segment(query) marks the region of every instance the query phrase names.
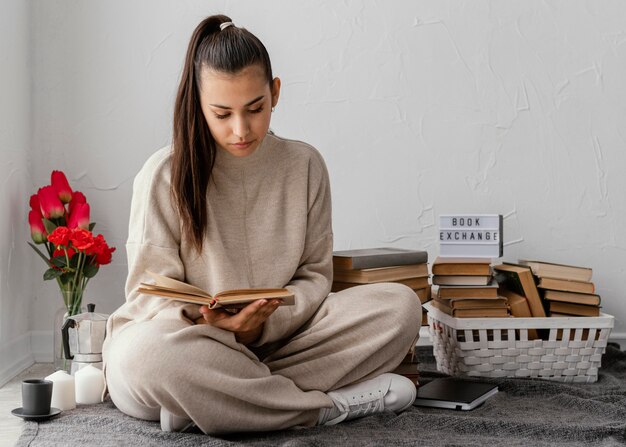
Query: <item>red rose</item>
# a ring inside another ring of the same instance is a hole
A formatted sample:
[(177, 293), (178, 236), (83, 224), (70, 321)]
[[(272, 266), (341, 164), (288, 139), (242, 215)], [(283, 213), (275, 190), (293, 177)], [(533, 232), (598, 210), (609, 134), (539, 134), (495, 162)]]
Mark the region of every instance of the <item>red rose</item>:
[(96, 263), (99, 265), (105, 265), (110, 263), (112, 259), (112, 253), (117, 249), (114, 247), (108, 247), (108, 245), (105, 245), (105, 246), (101, 252), (96, 257)]
[(109, 264), (112, 258), (112, 253), (117, 249), (114, 247), (109, 247), (104, 238), (100, 233), (94, 239), (94, 243), (89, 249), (85, 250), (88, 255), (96, 255), (95, 261), (98, 265), (102, 265)]
[(36, 244), (40, 244), (46, 242), (47, 238), (47, 233), (43, 224), (41, 213), (39, 210), (31, 210), (29, 213), (29, 221), (31, 233), (31, 237)]
[(73, 211), (74, 207), (78, 204), (82, 204), (87, 203), (87, 202), (86, 198), (82, 192), (78, 191), (74, 191), (72, 194), (72, 198), (68, 206), (68, 212), (71, 214)]
[(72, 198), (72, 190), (66, 177), (62, 171), (53, 170), (51, 174), (51, 183), (56, 192), (59, 199), (65, 204), (69, 202)]
[(39, 201), (42, 214), (46, 218), (51, 219), (63, 217), (65, 209), (53, 186), (46, 186), (39, 189), (37, 194)]
[[(53, 253), (53, 258), (56, 257), (60, 257), (58, 256), (65, 258), (66, 254), (64, 249), (56, 249)], [(67, 255), (70, 259), (76, 254), (76, 250), (73, 250), (75, 249), (71, 247), (67, 249)]]
[(78, 250), (86, 250), (90, 248), (94, 244), (94, 240), (93, 236), (91, 232), (87, 230), (79, 228), (72, 230), (70, 240), (73, 246)]
[(99, 235), (93, 237), (93, 243), (89, 248), (84, 251), (88, 255), (94, 255), (100, 253), (106, 243), (105, 239), (104, 238), (101, 234), (97, 234)]
[(70, 212), (67, 225), (71, 229), (77, 228), (88, 229), (89, 227), (89, 220), (90, 208), (89, 204), (85, 203), (77, 203)]
[(64, 226), (58, 226), (48, 237), (48, 241), (52, 243), (56, 247), (68, 247), (70, 239), (72, 235), (72, 230)]

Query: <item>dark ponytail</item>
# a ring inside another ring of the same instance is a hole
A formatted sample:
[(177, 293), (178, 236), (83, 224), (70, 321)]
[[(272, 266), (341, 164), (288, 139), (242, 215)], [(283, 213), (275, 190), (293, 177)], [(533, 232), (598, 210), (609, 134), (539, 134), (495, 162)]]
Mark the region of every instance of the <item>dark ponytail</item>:
[(214, 15), (203, 20), (193, 32), (187, 51), (181, 79), (174, 107), (171, 173), (171, 195), (182, 221), (183, 237), (188, 239), (191, 244), (200, 254), (207, 225), (207, 190), (217, 151), (216, 143), (210, 132), (202, 111), (200, 101), (200, 83), (201, 71), (206, 68), (225, 73), (234, 74), (251, 65), (257, 64), (262, 67), (270, 84), (273, 78), (270, 60), (266, 49), (259, 39), (247, 30), (233, 25), (220, 29), (221, 23), (232, 22), (229, 17), (222, 15)]

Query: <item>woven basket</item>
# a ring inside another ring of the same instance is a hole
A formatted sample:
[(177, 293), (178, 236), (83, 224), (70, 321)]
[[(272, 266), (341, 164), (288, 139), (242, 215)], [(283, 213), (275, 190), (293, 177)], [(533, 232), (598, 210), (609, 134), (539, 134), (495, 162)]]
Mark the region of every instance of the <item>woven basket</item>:
[[(500, 318), (455, 318), (440, 311), (429, 303), (423, 304), (428, 312), (429, 332), (431, 337), (438, 370), (447, 374), (486, 377), (524, 377), (545, 379), (566, 382), (597, 382), (601, 358), (606, 348), (610, 332), (614, 324), (614, 317), (603, 313), (598, 317)], [(528, 329), (538, 330), (544, 339), (528, 340)]]

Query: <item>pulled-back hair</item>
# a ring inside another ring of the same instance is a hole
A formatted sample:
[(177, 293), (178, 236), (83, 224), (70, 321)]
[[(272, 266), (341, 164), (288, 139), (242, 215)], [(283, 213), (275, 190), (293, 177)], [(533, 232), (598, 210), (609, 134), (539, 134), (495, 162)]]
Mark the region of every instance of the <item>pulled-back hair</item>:
[(263, 69), (270, 85), (273, 78), (270, 60), (266, 49), (259, 39), (247, 30), (232, 25), (220, 30), (220, 24), (232, 21), (229, 17), (222, 15), (214, 15), (203, 20), (193, 32), (187, 51), (181, 79), (174, 107), (171, 171), (171, 195), (182, 221), (183, 236), (200, 253), (202, 248), (204, 235), (208, 224), (207, 213), (207, 190), (215, 160), (217, 148), (203, 114), (200, 101), (200, 88), (201, 70), (208, 69), (234, 75), (250, 65), (259, 64)]

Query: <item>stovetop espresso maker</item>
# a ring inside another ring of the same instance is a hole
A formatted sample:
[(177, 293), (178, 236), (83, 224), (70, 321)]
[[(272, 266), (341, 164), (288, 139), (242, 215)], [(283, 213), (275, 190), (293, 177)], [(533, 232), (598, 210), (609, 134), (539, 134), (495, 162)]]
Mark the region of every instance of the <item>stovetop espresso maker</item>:
[(95, 313), (95, 304), (87, 304), (88, 312), (72, 316), (67, 319), (62, 328), (62, 335), (65, 359), (72, 359), (71, 372), (72, 376), (77, 371), (89, 364), (102, 369), (102, 348), (106, 333), (106, 323), (109, 315)]

